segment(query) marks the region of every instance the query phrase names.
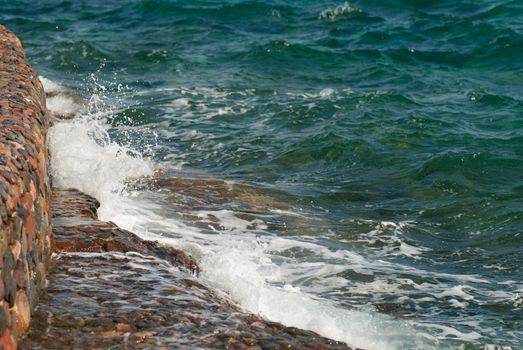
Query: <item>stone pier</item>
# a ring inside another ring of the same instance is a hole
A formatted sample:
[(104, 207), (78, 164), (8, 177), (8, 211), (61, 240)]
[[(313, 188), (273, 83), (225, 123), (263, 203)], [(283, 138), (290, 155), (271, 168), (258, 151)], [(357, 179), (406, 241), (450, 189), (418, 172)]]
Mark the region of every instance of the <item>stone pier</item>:
[(44, 286), (52, 248), (52, 235), (49, 204), (50, 188), (48, 173), (48, 157), (46, 145), (46, 135), (48, 124), (48, 116), (43, 88), (37, 74), (27, 61), (21, 43), (15, 35), (0, 24), (0, 253), (1, 280), (0, 285), (0, 344), (5, 349), (16, 349), (16, 343), (28, 330), (32, 315), (38, 302), (40, 291)]

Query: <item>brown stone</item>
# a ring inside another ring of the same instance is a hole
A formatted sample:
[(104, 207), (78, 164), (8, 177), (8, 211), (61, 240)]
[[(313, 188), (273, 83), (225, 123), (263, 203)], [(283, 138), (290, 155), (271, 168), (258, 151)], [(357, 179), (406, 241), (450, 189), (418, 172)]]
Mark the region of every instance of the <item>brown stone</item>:
[(102, 254), (62, 254), (53, 274), (49, 274), (49, 282), (46, 299), (39, 306), (33, 319), (32, 329), (22, 344), (22, 349), (101, 348), (120, 348), (124, 342), (131, 349), (147, 349), (205, 348), (220, 349), (232, 348), (239, 349), (273, 349), (288, 348), (304, 350), (313, 349), (346, 350), (350, 349), (346, 344), (322, 337), (313, 332), (284, 326), (244, 312), (198, 282), (197, 278), (186, 273), (174, 271), (168, 264), (160, 263), (157, 258), (131, 253), (110, 252)]
[(58, 253), (63, 252), (99, 252), (103, 251), (102, 246), (98, 244), (93, 240), (86, 237), (85, 239), (80, 239), (70, 238), (66, 239), (60, 238), (55, 239), (54, 251)]
[(11, 325), (10, 329), (13, 337), (15, 340), (22, 336), (22, 329), (20, 324), (19, 323), (18, 319), (17, 308), (12, 306), (9, 310), (11, 320)]
[(12, 255), (9, 249), (8, 251), (4, 256), (5, 262), (4, 266), (1, 272), (2, 279), (4, 283), (4, 298), (8, 301), (10, 306), (14, 305), (17, 287), (16, 289), (16, 283), (12, 275), (12, 272), (14, 268), (14, 263)]
[(18, 241), (16, 241), (11, 247), (12, 255), (13, 253), (14, 260), (18, 260), (20, 256), (21, 246), (20, 242)]
[[(28, 329), (30, 318), (29, 296), (34, 307), (42, 283), (39, 279), (37, 286), (30, 280), (41, 274), (37, 264), (42, 261), (47, 262), (52, 252), (37, 244), (50, 240), (50, 222), (44, 218), (48, 217), (49, 205), (46, 196), (49, 191), (48, 160), (46, 141), (47, 128), (49, 124), (44, 92), (37, 74), (27, 62), (21, 43), (16, 36), (0, 24), (0, 254), (1, 279), (0, 284), (0, 299), (7, 330), (0, 332), (2, 336), (1, 344), (5, 348), (15, 348), (15, 341)], [(38, 211), (34, 204), (39, 203)], [(32, 254), (35, 247), (37, 251)]]
[(7, 316), (3, 308), (1, 306), (0, 308), (0, 334), (3, 334), (8, 325), (8, 321)]
[(105, 337), (115, 337), (119, 335), (119, 333), (115, 330), (110, 330), (108, 331), (104, 331), (99, 333), (100, 336)]
[(22, 260), (19, 259), (16, 263), (15, 267), (13, 271), (13, 277), (15, 281), (17, 286), (19, 289), (24, 288), (26, 287), (27, 281), (27, 277), (26, 273), (25, 266)]
[(154, 335), (154, 333), (150, 331), (141, 331), (143, 332), (138, 332), (133, 334), (132, 336), (135, 342), (139, 343), (144, 341), (146, 338), (153, 337)]
[(29, 328), (31, 318), (30, 307), (29, 301), (24, 291), (23, 290), (19, 290), (16, 295), (15, 305), (17, 312), (17, 317), (16, 321), (19, 335), (25, 334)]
[(46, 270), (45, 265), (41, 262), (37, 264), (37, 270), (40, 277), (39, 283), (39, 287), (42, 289), (44, 288), (45, 284), (46, 275)]
[(2, 301), (1, 303), (0, 301), (0, 307), (3, 311), (6, 319), (7, 327), (9, 327), (9, 329), (12, 325), (12, 321), (10, 316), (10, 312), (9, 305), (6, 301)]
[(120, 333), (126, 333), (131, 331), (132, 329), (132, 327), (128, 324), (122, 323), (118, 323), (116, 326), (116, 330)]
[(5, 329), (5, 330), (0, 338), (0, 346), (2, 346), (4, 350), (16, 350), (17, 348), (14, 338), (12, 335), (11, 331), (9, 329)]
[(35, 227), (35, 223), (34, 216), (33, 212), (29, 212), (27, 215), (26, 223), (25, 228), (26, 226), (27, 235), (28, 239), (29, 251), (32, 251), (33, 247), (34, 237)]
[(54, 189), (52, 196), (53, 215), (54, 225), (54, 252), (107, 252), (111, 251), (124, 252), (137, 252), (147, 255), (152, 255), (168, 261), (179, 268), (198, 274), (199, 268), (195, 260), (184, 252), (174, 248), (161, 245), (157, 242), (145, 241), (133, 233), (120, 228), (113, 223), (100, 221), (96, 217), (96, 210), (99, 205), (95, 199), (76, 190), (68, 190)]

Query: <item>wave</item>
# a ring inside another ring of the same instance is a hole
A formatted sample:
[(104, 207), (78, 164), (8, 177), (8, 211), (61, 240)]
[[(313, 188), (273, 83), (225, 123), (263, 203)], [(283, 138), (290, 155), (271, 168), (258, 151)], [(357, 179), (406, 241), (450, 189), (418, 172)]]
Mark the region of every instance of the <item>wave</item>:
[[(151, 175), (153, 170), (152, 164), (130, 148), (121, 145), (111, 140), (105, 118), (115, 112), (114, 110), (102, 111), (95, 107), (98, 100), (96, 95), (91, 96), (91, 102), (83, 109), (68, 96), (66, 88), (45, 78), (41, 78), (47, 93), (55, 93), (56, 95), (48, 99), (48, 107), (52, 112), (61, 114), (78, 113), (74, 119), (57, 123), (48, 130), (48, 144), (51, 157), (51, 173), (53, 185), (60, 188), (76, 188), (98, 199), (101, 203), (100, 213), (110, 209), (118, 197), (125, 188), (125, 181), (129, 178)], [(89, 112), (90, 108), (95, 108), (96, 112)]]
[[(301, 262), (283, 257), (282, 253), (291, 250), (304, 250), (323, 255), (324, 259), (336, 261), (342, 258), (343, 264), (353, 265), (356, 261), (364, 270), (375, 264), (364, 257), (348, 251), (332, 251), (321, 244), (300, 239), (276, 237), (265, 231), (265, 225), (250, 226), (244, 219), (240, 219), (231, 211), (200, 211), (190, 215), (205, 218), (211, 216), (219, 220), (221, 226), (219, 234), (200, 229), (170, 214), (169, 204), (171, 200), (160, 193), (143, 190), (136, 191), (126, 190), (129, 179), (152, 176), (155, 165), (147, 161), (133, 150), (118, 144), (111, 139), (107, 118), (116, 111), (109, 109), (79, 115), (73, 121), (58, 123), (49, 130), (52, 175), (55, 186), (77, 188), (97, 198), (101, 203), (99, 214), (102, 220), (110, 220), (125, 228), (135, 231), (146, 239), (154, 239), (187, 250), (199, 259), (203, 272), (201, 277), (204, 282), (222, 292), (247, 310), (288, 325), (314, 330), (326, 336), (345, 341), (352, 345), (370, 350), (377, 349), (436, 348), (437, 341), (427, 340), (427, 336), (408, 323), (369, 309), (340, 308), (337, 303), (301, 290), (295, 279), (306, 271), (311, 272), (311, 263), (307, 260)], [(322, 274), (339, 271), (340, 264), (323, 263), (319, 266)], [(417, 254), (406, 246), (402, 250), (406, 255)], [(48, 89), (53, 84), (44, 79)]]
[(268, 20), (280, 18), (282, 15), (287, 16), (291, 16), (294, 12), (291, 6), (284, 4), (269, 4), (265, 2), (252, 1), (228, 4), (223, 2), (214, 3), (198, 1), (187, 2), (181, 1), (151, 0), (145, 0), (140, 3), (140, 9), (150, 13), (175, 15), (178, 17), (191, 15), (202, 18), (211, 18), (217, 21), (228, 21), (241, 22), (262, 19)]

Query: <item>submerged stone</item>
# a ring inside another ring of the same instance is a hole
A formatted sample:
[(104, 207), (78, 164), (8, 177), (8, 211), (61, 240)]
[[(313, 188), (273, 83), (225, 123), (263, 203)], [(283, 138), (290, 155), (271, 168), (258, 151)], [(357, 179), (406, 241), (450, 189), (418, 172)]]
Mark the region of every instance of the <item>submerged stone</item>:
[(53, 218), (55, 223), (56, 261), (54, 269), (48, 278), (48, 287), (43, 301), (35, 313), (31, 331), (20, 345), (20, 349), (97, 348), (158, 349), (180, 348), (247, 349), (350, 349), (346, 344), (325, 338), (313, 332), (285, 326), (245, 312), (225, 298), (218, 295), (201, 283), (197, 277), (198, 267), (194, 259), (179, 250), (141, 239), (137, 236), (110, 223), (97, 220), (96, 215), (97, 201), (76, 190), (55, 190), (53, 194)]

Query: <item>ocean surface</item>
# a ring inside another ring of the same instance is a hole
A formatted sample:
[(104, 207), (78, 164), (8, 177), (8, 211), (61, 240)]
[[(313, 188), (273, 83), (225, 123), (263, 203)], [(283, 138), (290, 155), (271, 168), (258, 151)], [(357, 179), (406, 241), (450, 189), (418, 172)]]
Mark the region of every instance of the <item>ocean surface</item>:
[(309, 329), (365, 349), (523, 349), (523, 2), (518, 0), (396, 0), (310, 1), (166, 0), (16, 1), (0, 0), (0, 21), (20, 37), (49, 94), (48, 109), (75, 119), (54, 125), (49, 134), (54, 185), (81, 189), (101, 200), (100, 216), (142, 235), (186, 250), (197, 258), (203, 271), (199, 279), (247, 310), (286, 324)]

